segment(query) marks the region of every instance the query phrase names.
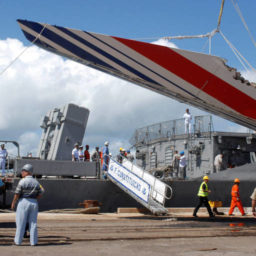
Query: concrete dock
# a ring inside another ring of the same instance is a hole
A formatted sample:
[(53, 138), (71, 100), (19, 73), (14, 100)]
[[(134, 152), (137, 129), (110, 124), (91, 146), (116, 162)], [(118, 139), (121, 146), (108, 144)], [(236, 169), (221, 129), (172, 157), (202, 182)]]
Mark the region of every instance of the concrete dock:
[[(38, 225), (39, 241), (38, 246), (34, 247), (29, 246), (29, 239), (24, 239), (22, 246), (17, 246), (13, 245), (13, 240), (15, 232), (15, 212), (0, 213), (0, 237), (1, 255), (49, 255), (91, 255), (148, 255), (229, 255), (255, 255), (256, 251), (256, 245), (255, 241), (256, 231), (256, 219), (250, 214), (248, 209), (248, 215), (241, 218), (239, 213), (235, 212), (236, 216), (232, 217), (225, 216), (218, 216), (213, 219), (209, 219), (203, 209), (198, 214), (200, 218), (191, 218), (192, 208), (187, 208), (182, 210), (180, 209), (171, 209), (169, 216), (154, 216), (149, 214), (135, 213), (74, 214), (68, 213), (58, 213), (40, 212), (38, 218)], [(222, 210), (227, 211), (224, 207)]]

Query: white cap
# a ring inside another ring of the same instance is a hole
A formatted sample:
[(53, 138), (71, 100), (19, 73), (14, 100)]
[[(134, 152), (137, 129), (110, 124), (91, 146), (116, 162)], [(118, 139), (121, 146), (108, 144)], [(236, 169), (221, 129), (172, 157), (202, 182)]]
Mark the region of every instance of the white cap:
[(26, 164), (22, 167), (22, 171), (24, 171), (28, 172), (32, 174), (33, 172), (33, 166), (30, 164)]

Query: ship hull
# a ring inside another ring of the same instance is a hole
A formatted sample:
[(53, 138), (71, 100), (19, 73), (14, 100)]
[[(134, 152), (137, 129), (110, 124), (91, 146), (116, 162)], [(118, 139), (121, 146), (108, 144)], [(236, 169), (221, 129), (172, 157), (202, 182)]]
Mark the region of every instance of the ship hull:
[[(39, 205), (40, 211), (43, 211), (57, 209), (80, 208), (79, 202), (81, 203), (85, 200), (96, 200), (101, 203), (100, 212), (116, 212), (118, 208), (136, 207), (141, 208), (143, 207), (127, 194), (110, 181), (96, 180), (89, 180), (55, 179), (42, 179), (40, 182), (46, 191), (43, 196), (39, 201)], [(174, 194), (171, 200), (167, 200), (165, 204), (166, 207), (194, 207), (198, 204), (198, 199), (197, 195), (201, 180), (192, 181), (176, 181), (168, 182), (174, 192)], [(231, 179), (227, 180), (210, 180), (209, 185), (212, 192), (208, 200), (218, 201), (222, 201), (224, 207), (229, 207), (231, 198), (230, 194), (233, 183)], [(240, 183), (240, 196), (244, 207), (251, 207), (251, 202), (250, 196), (255, 188), (255, 180), (247, 180)], [(13, 191), (7, 191), (6, 202), (7, 206), (11, 204), (13, 196)], [(16, 178), (12, 187), (16, 187), (18, 180)]]

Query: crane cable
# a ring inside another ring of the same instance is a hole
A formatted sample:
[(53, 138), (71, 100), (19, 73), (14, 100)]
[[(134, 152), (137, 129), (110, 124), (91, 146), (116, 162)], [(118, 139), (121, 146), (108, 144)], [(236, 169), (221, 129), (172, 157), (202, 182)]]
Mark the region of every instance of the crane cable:
[(28, 50), (30, 45), (34, 44), (40, 37), (47, 25), (48, 24), (44, 24), (44, 25), (40, 32), (30, 44), (29, 46), (25, 47), (26, 48), (22, 50), (8, 65), (0, 72), (0, 76), (6, 72), (21, 56)]
[(223, 38), (229, 46), (242, 65), (245, 69), (247, 71), (249, 71), (247, 67), (246, 66), (247, 63), (247, 66), (251, 68), (255, 73), (256, 71), (256, 70), (246, 59), (235, 47), (224, 35), (220, 30), (219, 32)]
[(222, 0), (221, 6), (218, 19), (217, 28), (217, 32), (219, 32), (221, 22), (224, 6), (224, 4), (225, 0)]
[(255, 47), (256, 49), (256, 43), (251, 32), (248, 27), (246, 22), (238, 5), (234, 0), (231, 0), (234, 6), (234, 7), (238, 14), (244, 26), (248, 33), (251, 40)]

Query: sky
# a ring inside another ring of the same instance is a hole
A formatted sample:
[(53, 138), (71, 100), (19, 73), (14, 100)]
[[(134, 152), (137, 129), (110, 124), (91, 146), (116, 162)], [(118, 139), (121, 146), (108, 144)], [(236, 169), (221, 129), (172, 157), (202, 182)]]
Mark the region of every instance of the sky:
[[(164, 41), (159, 39), (166, 36), (206, 34), (216, 28), (221, 0), (131, 0), (127, 1), (121, 0), (61, 0), (48, 1), (42, 0), (0, 0), (0, 93), (1, 97), (0, 120), (0, 140), (15, 140), (20, 144), (22, 156), (30, 152), (36, 154), (41, 135), (40, 120), (50, 109), (72, 103), (88, 108), (90, 113), (83, 144), (89, 144), (92, 152), (95, 146), (102, 146), (107, 139), (110, 143), (110, 150), (114, 153), (121, 147), (130, 148), (129, 140), (137, 128), (164, 121), (181, 118), (186, 108), (189, 107), (193, 116), (210, 114), (197, 109), (119, 79), (50, 53), (31, 45), (25, 38), (16, 21), (18, 19), (24, 19), (115, 36), (156, 43), (198, 52), (208, 53), (208, 44), (207, 39), (197, 39)], [(238, 5), (254, 39), (256, 39), (255, 20), (256, 0), (226, 0), (220, 30), (255, 68), (256, 66), (256, 50), (234, 7), (233, 2)], [(252, 72), (246, 73), (243, 67), (218, 33), (212, 40), (212, 54), (225, 58), (228, 65), (235, 67), (249, 80), (256, 82), (256, 75)], [(215, 131), (247, 131), (247, 129), (218, 117), (213, 116)], [(8, 143), (7, 148), (15, 156), (16, 151)], [(18, 59), (3, 73), (4, 69), (16, 58)], [(25, 50), (19, 58), (18, 55)]]

